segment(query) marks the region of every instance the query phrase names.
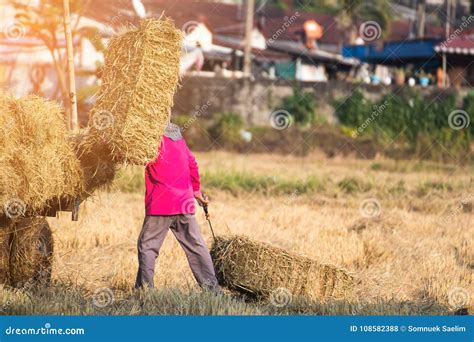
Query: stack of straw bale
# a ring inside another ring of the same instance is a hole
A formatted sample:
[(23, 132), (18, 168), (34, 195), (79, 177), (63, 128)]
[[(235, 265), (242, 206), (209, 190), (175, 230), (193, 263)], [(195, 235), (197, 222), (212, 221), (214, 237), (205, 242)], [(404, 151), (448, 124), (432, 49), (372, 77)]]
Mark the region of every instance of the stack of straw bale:
[(275, 291), (282, 288), (286, 289), (294, 296), (300, 296), (315, 300), (336, 299), (345, 298), (352, 290), (354, 278), (344, 270), (334, 266), (321, 264), (309, 258), (289, 253), (283, 249), (262, 243), (253, 241), (245, 237), (234, 236), (229, 238), (218, 237), (214, 243), (211, 252), (219, 282), (231, 289), (258, 297), (267, 298)]
[(50, 203), (56, 203), (61, 198), (71, 199), (77, 197), (85, 198), (98, 188), (112, 183), (118, 164), (144, 164), (155, 158), (165, 128), (169, 120), (169, 115), (179, 78), (179, 65), (182, 35), (170, 19), (157, 20), (151, 19), (142, 22), (139, 28), (131, 29), (112, 39), (106, 53), (106, 62), (103, 74), (103, 80), (96, 104), (91, 113), (89, 127), (73, 136), (66, 128), (62, 111), (56, 103), (34, 96), (18, 99), (0, 92), (0, 217), (5, 215), (5, 210), (10, 202), (24, 203), (26, 212), (30, 215), (46, 209)]

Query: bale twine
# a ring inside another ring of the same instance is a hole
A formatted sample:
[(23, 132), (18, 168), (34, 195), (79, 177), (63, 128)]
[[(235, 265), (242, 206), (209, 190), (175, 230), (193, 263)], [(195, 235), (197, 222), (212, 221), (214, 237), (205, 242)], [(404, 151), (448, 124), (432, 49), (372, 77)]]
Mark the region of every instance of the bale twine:
[(350, 294), (353, 283), (353, 277), (344, 270), (330, 265), (324, 265), (305, 257), (288, 253), (283, 249), (262, 243), (253, 241), (245, 237), (234, 236), (230, 238), (218, 237), (212, 246), (211, 253), (219, 282), (223, 285), (243, 293), (251, 294), (257, 297), (267, 298), (280, 289), (284, 289), (290, 292), (292, 296), (300, 296), (317, 300), (333, 298), (338, 299), (343, 298)]
[(141, 22), (140, 26), (111, 39), (106, 52), (102, 82), (96, 103), (90, 114), (88, 139), (85, 145), (104, 160), (110, 157), (116, 163), (144, 165), (155, 158), (164, 130), (167, 125), (175, 91), (178, 85), (182, 35), (170, 19), (149, 19)]
[(53, 243), (52, 232), (46, 219), (41, 217), (23, 219), (16, 223), (13, 229), (13, 237), (10, 261), (10, 268), (11, 284), (15, 287), (20, 287), (35, 286), (42, 283), (50, 281), (52, 269)]
[(82, 190), (82, 172), (72, 144), (68, 139), (69, 133), (64, 122), (63, 114), (57, 103), (35, 96), (30, 96), (18, 99), (0, 92), (0, 216), (7, 216), (11, 218), (22, 216), (27, 210), (33, 212), (44, 209), (49, 201), (64, 196), (77, 196)]

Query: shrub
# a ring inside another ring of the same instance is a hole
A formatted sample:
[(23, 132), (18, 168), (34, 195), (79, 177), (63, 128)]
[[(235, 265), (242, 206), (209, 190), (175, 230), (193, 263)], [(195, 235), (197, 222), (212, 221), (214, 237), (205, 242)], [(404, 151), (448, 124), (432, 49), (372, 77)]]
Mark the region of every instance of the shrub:
[[(293, 89), (293, 93), (291, 96), (287, 96), (283, 98), (280, 108), (276, 108), (275, 110), (285, 110), (291, 114), (293, 118), (295, 123), (305, 126), (305, 125), (309, 125), (315, 122), (317, 118), (316, 115), (317, 102), (313, 94), (308, 92), (304, 92), (301, 88), (297, 87)], [(322, 121), (319, 118), (318, 121)]]
[(339, 121), (342, 125), (357, 128), (361, 126), (371, 114), (373, 104), (368, 100), (364, 96), (362, 92), (357, 88), (349, 97), (341, 99), (336, 100), (333, 104), (335, 111), (336, 116)]
[[(375, 106), (365, 98), (361, 91), (355, 90), (349, 97), (334, 103), (336, 115), (347, 132), (350, 128), (357, 129), (358, 135), (367, 134), (375, 137), (377, 141), (388, 148), (393, 152), (400, 147), (411, 154), (420, 155), (425, 158), (442, 159), (450, 155), (462, 157), (469, 152), (471, 135), (470, 130), (453, 130), (448, 123), (448, 117), (456, 108), (454, 95), (448, 93), (431, 101), (424, 98), (420, 93), (409, 90), (396, 95), (390, 94), (383, 97)], [(467, 112), (474, 111), (474, 95), (465, 98), (464, 107)], [(440, 143), (445, 149), (436, 148), (434, 143)]]
[(209, 133), (214, 140), (218, 142), (222, 146), (238, 146), (242, 143), (242, 139), (240, 133), (244, 126), (244, 122), (243, 118), (239, 115), (235, 113), (231, 112), (225, 112), (217, 114), (215, 121), (209, 129)]

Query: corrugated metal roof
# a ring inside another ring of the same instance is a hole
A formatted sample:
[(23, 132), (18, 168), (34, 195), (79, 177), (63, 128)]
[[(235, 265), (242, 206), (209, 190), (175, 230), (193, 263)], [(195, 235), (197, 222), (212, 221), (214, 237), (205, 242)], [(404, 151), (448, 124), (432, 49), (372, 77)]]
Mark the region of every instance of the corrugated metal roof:
[(435, 51), (444, 53), (453, 54), (470, 55), (474, 55), (474, 35), (465, 35), (461, 36), (458, 36), (443, 42), (435, 47)]

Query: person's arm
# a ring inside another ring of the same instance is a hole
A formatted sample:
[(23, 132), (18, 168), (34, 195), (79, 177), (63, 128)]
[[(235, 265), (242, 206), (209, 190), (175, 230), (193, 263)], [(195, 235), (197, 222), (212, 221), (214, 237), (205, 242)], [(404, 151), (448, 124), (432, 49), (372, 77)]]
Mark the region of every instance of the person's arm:
[(198, 165), (195, 157), (189, 149), (187, 146), (188, 157), (189, 163), (189, 168), (192, 186), (194, 194), (194, 196), (199, 203), (200, 201), (200, 204), (207, 205), (209, 202), (208, 198), (201, 193), (200, 186), (200, 178)]
[(162, 150), (163, 152), (164, 146), (164, 141), (162, 140), (160, 145), (157, 150), (157, 155), (155, 159), (151, 161), (147, 164), (145, 169), (145, 173), (147, 177), (151, 182), (156, 183), (158, 180), (158, 171), (157, 169), (160, 163), (160, 158)]

